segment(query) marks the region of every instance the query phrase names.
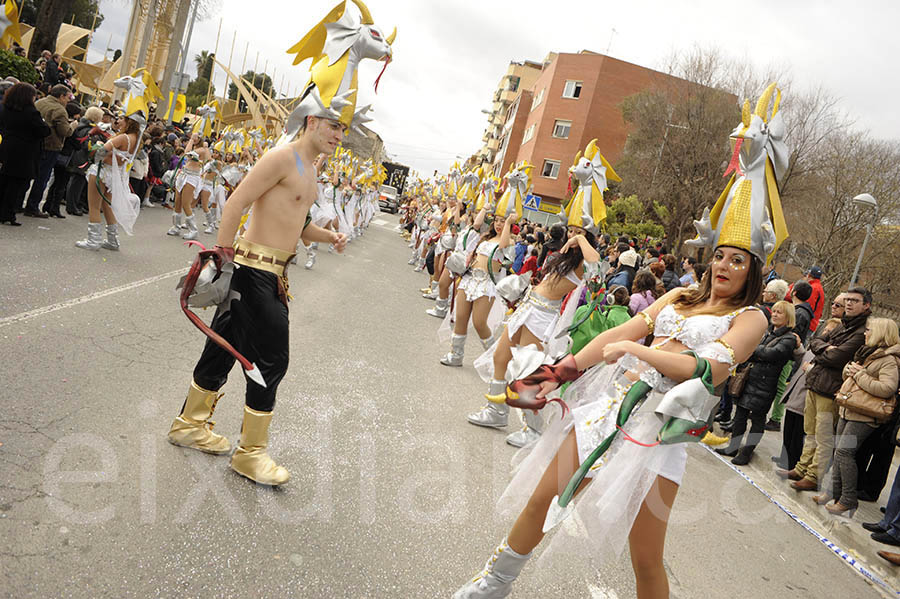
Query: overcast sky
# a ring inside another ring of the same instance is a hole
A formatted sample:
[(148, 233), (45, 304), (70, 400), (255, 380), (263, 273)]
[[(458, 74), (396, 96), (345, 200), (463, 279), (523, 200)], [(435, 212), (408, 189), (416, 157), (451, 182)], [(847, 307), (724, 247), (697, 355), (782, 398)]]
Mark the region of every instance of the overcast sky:
[[(360, 68), (360, 104), (373, 101), (375, 121), (369, 125), (384, 138), (388, 155), (425, 173), (445, 170), (458, 156), (465, 158), (478, 150), (488, 117), (479, 111), (491, 107), (493, 93), (510, 60), (542, 60), (549, 51), (570, 52), (588, 49), (651, 68), (659, 68), (672, 52), (698, 45), (719, 48), (731, 57), (748, 61), (761, 68), (771, 65), (788, 70), (800, 86), (824, 85), (861, 126), (881, 137), (900, 139), (900, 117), (893, 105), (900, 96), (900, 77), (896, 76), (900, 42), (895, 29), (900, 20), (900, 3), (896, 0), (863, 0), (851, 3), (832, 0), (747, 0), (730, 4), (715, 0), (638, 0), (616, 3), (558, 0), (552, 2), (528, 0), (369, 0), (367, 6), (385, 35), (398, 26), (393, 58), (374, 95), (373, 84), (382, 64), (366, 60)], [(221, 10), (215, 17), (196, 23), (189, 49), (188, 72), (194, 73), (193, 56), (203, 50), (214, 51), (220, 16), (222, 23), (218, 57), (227, 63), (236, 30), (232, 70), (239, 71), (249, 41), (246, 70), (252, 69), (258, 52), (260, 71), (267, 59), (278, 90), (290, 94), (308, 80), (309, 62), (293, 67), (287, 51), (338, 2), (334, 0), (221, 0)], [(124, 0), (101, 0), (101, 10), (106, 18), (93, 40), (91, 59), (96, 61), (112, 36), (111, 48), (122, 48), (131, 3)], [(225, 81), (221, 69), (214, 80), (219, 94)]]

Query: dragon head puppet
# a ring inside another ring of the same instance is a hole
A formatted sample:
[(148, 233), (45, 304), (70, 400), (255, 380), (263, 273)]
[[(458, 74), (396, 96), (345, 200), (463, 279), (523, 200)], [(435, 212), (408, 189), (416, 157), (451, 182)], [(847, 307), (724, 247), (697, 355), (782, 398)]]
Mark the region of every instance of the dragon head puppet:
[(499, 218), (505, 218), (514, 214), (517, 221), (522, 217), (525, 197), (530, 189), (532, 181), (531, 174), (534, 167), (525, 160), (509, 170), (505, 177), (507, 186), (496, 207), (495, 216)]
[[(347, 6), (347, 0), (343, 0), (328, 13), (324, 19), (288, 50), (288, 54), (295, 54), (293, 65), (311, 58), (310, 78), (300, 95), (299, 103), (289, 116), (279, 144), (291, 141), (300, 130), (307, 116), (322, 117), (340, 122), (348, 128), (355, 127), (371, 120), (366, 113), (370, 108), (369, 104), (356, 110), (358, 83), (358, 66), (362, 59), (373, 59), (385, 62), (385, 68), (392, 58), (392, 45), (396, 37), (396, 28), (388, 37), (376, 26), (368, 9), (361, 0), (350, 0), (359, 8), (360, 16), (357, 20)], [(381, 74), (375, 82), (376, 91)]]
[(755, 110), (751, 113), (749, 100), (745, 100), (742, 112), (742, 121), (729, 136), (734, 149), (725, 176), (731, 174), (729, 181), (711, 211), (707, 207), (700, 221), (693, 221), (699, 235), (685, 243), (692, 246), (714, 248), (720, 246), (735, 247), (749, 252), (759, 258), (763, 264), (770, 264), (778, 248), (788, 235), (780, 199), (778, 185), (789, 165), (789, 151), (784, 141), (785, 127), (779, 112), (780, 94), (773, 82), (759, 98)]
[(588, 144), (582, 156), (580, 152), (576, 156), (573, 165), (569, 170), (578, 183), (578, 188), (569, 202), (564, 212), (567, 225), (579, 227), (596, 234), (599, 230), (600, 224), (606, 220), (606, 208), (603, 198), (603, 193), (607, 188), (607, 180), (622, 181), (599, 151), (596, 144), (597, 140), (593, 139)]

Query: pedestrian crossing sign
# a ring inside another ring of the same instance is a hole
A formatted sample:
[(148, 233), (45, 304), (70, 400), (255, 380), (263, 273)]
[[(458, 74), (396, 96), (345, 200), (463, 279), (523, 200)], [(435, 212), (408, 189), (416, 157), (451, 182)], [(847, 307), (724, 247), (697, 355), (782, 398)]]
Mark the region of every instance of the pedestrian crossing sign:
[(542, 198), (538, 196), (530, 194), (525, 196), (523, 203), (524, 208), (530, 210), (535, 211), (539, 211)]

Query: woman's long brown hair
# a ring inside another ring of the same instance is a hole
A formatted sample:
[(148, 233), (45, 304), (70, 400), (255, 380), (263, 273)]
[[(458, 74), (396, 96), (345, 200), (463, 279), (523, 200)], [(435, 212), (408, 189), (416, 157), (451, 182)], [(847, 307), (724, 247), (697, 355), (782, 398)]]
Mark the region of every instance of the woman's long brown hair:
[[(713, 312), (725, 314), (731, 311), (758, 303), (761, 299), (761, 295), (764, 287), (763, 282), (762, 263), (756, 256), (751, 254), (747, 278), (744, 285), (743, 291), (730, 298), (723, 307)], [(712, 270), (711, 265), (707, 268), (697, 289), (687, 289), (673, 301), (673, 305), (689, 313), (694, 312), (711, 297), (711, 284)]]

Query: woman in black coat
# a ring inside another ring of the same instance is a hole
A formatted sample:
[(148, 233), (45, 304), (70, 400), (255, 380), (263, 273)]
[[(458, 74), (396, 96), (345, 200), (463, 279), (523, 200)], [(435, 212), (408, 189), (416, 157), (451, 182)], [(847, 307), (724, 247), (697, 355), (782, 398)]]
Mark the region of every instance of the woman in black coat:
[(22, 207), (29, 182), (36, 176), (44, 138), (50, 134), (50, 128), (43, 120), (34, 103), (37, 90), (28, 83), (18, 83), (8, 89), (3, 99), (3, 107), (0, 111), (0, 134), (2, 138), (0, 145), (0, 222), (16, 226), (21, 225), (16, 220), (16, 209)]
[[(743, 390), (735, 402), (737, 406), (733, 423), (731, 440), (728, 447), (716, 450), (720, 454), (733, 457), (732, 464), (745, 465), (749, 462), (754, 450), (764, 434), (767, 415), (776, 394), (779, 379), (784, 365), (794, 357), (794, 352), (798, 345), (798, 339), (793, 330), (795, 323), (794, 305), (785, 301), (779, 301), (773, 305), (770, 325), (766, 334), (748, 361), (750, 369)], [(750, 431), (745, 445), (742, 444), (748, 418), (751, 423)]]

